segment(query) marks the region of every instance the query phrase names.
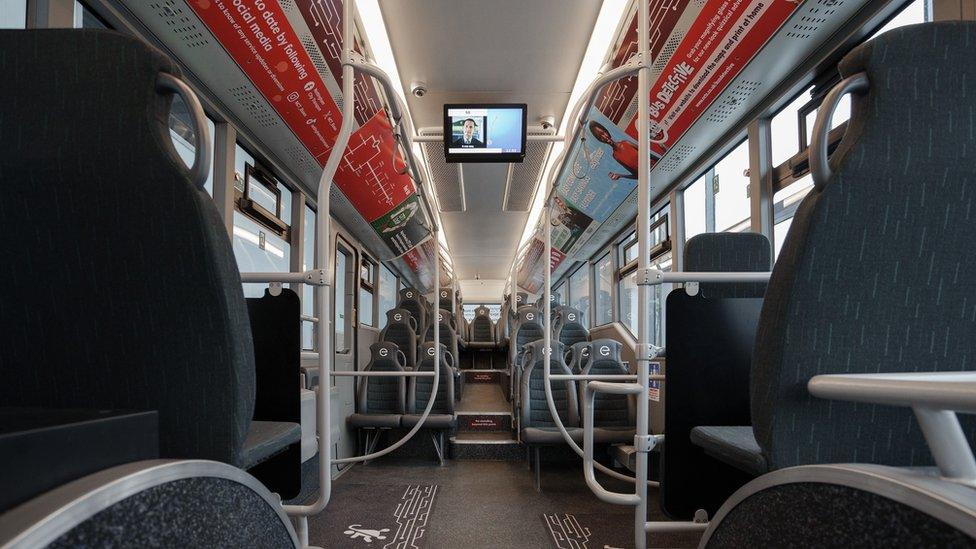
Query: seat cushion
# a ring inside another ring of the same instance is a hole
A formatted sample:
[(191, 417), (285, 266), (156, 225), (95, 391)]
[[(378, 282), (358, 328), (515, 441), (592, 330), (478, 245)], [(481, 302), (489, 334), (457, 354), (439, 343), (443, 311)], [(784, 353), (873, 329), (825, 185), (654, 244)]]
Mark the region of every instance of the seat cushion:
[(347, 423), (350, 427), (359, 428), (396, 428), (400, 426), (401, 414), (364, 414), (356, 413), (347, 417)]
[(692, 443), (704, 449), (707, 454), (716, 459), (752, 475), (759, 476), (768, 471), (768, 465), (756, 440), (751, 426), (701, 426), (691, 429), (690, 438)]
[(263, 421), (252, 421), (247, 434), (242, 452), (242, 469), (249, 469), (286, 449), (289, 445), (299, 442), (302, 434), (300, 425), (296, 423)]
[[(424, 423), (424, 428), (439, 429), (449, 429), (454, 427), (457, 422), (455, 416), (450, 414), (432, 414), (429, 415)], [(401, 427), (410, 428), (416, 425), (422, 416), (420, 415), (408, 414), (401, 417)]]
[(596, 427), (594, 430), (593, 442), (599, 444), (616, 443), (620, 443), (624, 442), (633, 443), (636, 430), (632, 427)]
[[(521, 441), (527, 444), (565, 444), (563, 436), (557, 427), (526, 427), (521, 430)], [(582, 443), (583, 435), (582, 429), (576, 428), (567, 428), (567, 430), (573, 440), (580, 444)]]

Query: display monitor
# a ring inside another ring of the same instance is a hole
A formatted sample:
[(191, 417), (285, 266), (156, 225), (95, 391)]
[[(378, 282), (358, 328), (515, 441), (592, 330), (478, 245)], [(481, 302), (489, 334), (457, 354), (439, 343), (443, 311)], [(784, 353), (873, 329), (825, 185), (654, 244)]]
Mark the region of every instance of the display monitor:
[(444, 149), (446, 161), (450, 163), (465, 162), (520, 162), (524, 159), (526, 142), (526, 116), (527, 106), (523, 104), (444, 104)]

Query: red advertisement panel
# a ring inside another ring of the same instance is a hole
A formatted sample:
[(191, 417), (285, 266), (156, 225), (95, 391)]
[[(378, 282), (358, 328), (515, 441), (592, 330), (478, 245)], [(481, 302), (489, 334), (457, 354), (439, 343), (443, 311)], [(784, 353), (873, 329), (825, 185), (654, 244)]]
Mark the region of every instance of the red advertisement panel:
[[(696, 19), (666, 66), (650, 90), (650, 119), (656, 138), (664, 138), (664, 150), (655, 147), (660, 154), (677, 142), (697, 119), (725, 89), (794, 11), (797, 7), (797, 3), (777, 0), (725, 0), (711, 4)], [(627, 132), (636, 138), (636, 116), (628, 127)]]
[(337, 136), (341, 122), (341, 114), (318, 74), (308, 54), (276, 1), (250, 0), (188, 0), (188, 4), (210, 30), (293, 132), (320, 164), (324, 164)]

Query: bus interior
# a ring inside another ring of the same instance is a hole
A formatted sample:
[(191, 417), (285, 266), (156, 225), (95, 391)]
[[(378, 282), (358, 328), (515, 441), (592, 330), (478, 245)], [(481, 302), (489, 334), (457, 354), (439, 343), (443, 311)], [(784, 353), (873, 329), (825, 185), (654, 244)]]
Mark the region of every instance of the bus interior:
[(83, 547), (603, 548), (698, 547), (976, 547), (976, 155), (976, 0), (0, 0), (0, 511), (0, 548)]

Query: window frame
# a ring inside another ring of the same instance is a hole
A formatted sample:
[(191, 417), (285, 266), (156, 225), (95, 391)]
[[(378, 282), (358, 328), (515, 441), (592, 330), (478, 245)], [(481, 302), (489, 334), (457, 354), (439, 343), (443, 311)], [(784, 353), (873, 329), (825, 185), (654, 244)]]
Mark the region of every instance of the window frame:
[[(357, 309), (356, 324), (360, 326), (377, 327), (377, 289), (378, 263), (367, 254), (361, 251), (359, 258), (357, 273), (358, 285), (358, 290), (356, 296)], [(363, 322), (362, 296), (364, 291), (370, 294), (371, 298), (370, 303), (370, 322)], [(363, 277), (363, 268), (368, 269), (368, 279)]]

